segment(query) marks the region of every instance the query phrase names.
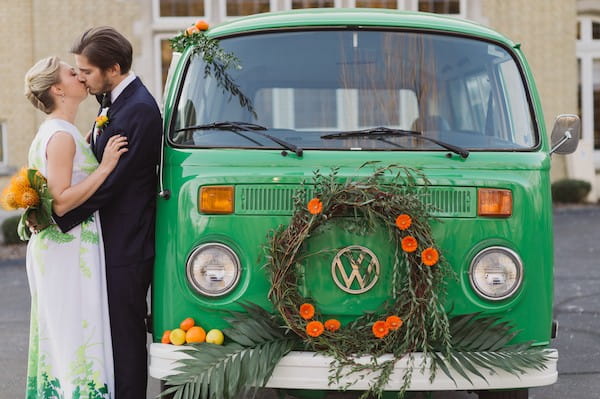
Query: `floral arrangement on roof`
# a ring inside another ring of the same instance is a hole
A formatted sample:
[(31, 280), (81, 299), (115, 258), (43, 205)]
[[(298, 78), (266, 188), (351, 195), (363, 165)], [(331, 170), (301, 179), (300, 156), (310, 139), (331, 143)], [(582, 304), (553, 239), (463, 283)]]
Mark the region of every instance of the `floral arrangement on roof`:
[(201, 55), (206, 65), (204, 71), (206, 77), (213, 76), (217, 82), (218, 86), (238, 99), (241, 106), (247, 108), (256, 118), (256, 113), (249, 98), (244, 94), (229, 74), (228, 69), (241, 69), (242, 66), (239, 59), (231, 52), (225, 51), (220, 45), (219, 40), (208, 36), (209, 24), (203, 20), (198, 21), (177, 34), (169, 40), (173, 51), (183, 53), (186, 49), (191, 48), (192, 56)]

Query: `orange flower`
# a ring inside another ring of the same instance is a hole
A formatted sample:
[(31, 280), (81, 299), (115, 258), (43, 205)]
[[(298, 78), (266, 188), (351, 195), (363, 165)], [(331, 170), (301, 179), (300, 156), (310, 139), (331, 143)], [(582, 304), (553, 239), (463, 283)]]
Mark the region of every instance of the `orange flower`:
[(336, 331), (341, 327), (341, 323), (338, 320), (334, 319), (328, 319), (324, 324), (325, 329), (326, 329), (331, 332), (335, 332)]
[(27, 168), (22, 168), (11, 180), (11, 185), (14, 185), (22, 187), (29, 187), (31, 186), (28, 178), (27, 172)]
[(403, 320), (399, 317), (395, 315), (390, 315), (392, 316), (387, 317), (385, 323), (389, 329), (393, 331), (399, 329), (403, 324)]
[(14, 210), (18, 208), (18, 205), (14, 191), (13, 190), (12, 191), (10, 186), (9, 186), (4, 189), (2, 193), (1, 198), (2, 207), (7, 210)]
[(209, 26), (207, 22), (203, 20), (197, 20), (194, 26), (200, 31), (205, 31), (207, 30)]
[(318, 321), (312, 321), (307, 324), (306, 328), (306, 332), (309, 336), (313, 337), (317, 337), (321, 335), (324, 331), (324, 327), (322, 323)]
[(187, 28), (184, 34), (187, 36), (191, 36), (192, 34), (200, 32), (199, 31), (199, 29), (194, 25)]
[(422, 263), (428, 266), (432, 266), (435, 265), (438, 261), (439, 260), (439, 256), (438, 252), (435, 248), (429, 247), (422, 251), (421, 255)]
[(315, 215), (322, 212), (323, 206), (321, 200), (317, 198), (312, 198), (308, 203), (307, 210), (308, 208), (309, 213)]
[(401, 230), (405, 230), (409, 228), (412, 224), (412, 220), (410, 216), (406, 214), (400, 214), (396, 219), (395, 223), (397, 227)]
[(300, 313), (301, 317), (307, 320), (311, 319), (314, 315), (315, 311), (313, 304), (305, 303), (300, 306)]
[(387, 325), (385, 321), (377, 321), (373, 324), (372, 329), (372, 331), (376, 338), (383, 338), (388, 335), (389, 331), (389, 327)]
[(106, 115), (99, 115), (96, 119), (96, 127), (100, 129), (108, 123), (109, 119)]
[(28, 187), (29, 188), (25, 188), (21, 196), (21, 201), (20, 201), (25, 208), (35, 206), (39, 204), (40, 200), (38, 193), (32, 188)]
[(416, 250), (418, 246), (417, 240), (412, 236), (407, 236), (402, 239), (401, 244), (402, 249), (406, 252), (410, 253), (416, 251)]

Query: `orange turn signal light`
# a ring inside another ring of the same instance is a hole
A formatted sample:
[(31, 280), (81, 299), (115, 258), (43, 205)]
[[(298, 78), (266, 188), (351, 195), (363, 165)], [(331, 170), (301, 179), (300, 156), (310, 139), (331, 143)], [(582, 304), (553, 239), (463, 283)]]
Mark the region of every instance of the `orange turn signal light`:
[(228, 214), (233, 213), (234, 207), (234, 186), (204, 186), (200, 188), (199, 201), (199, 209), (202, 213), (213, 214)]
[(510, 190), (502, 189), (494, 189), (480, 188), (478, 191), (478, 215), (481, 216), (504, 217), (508, 217), (512, 215), (512, 193)]

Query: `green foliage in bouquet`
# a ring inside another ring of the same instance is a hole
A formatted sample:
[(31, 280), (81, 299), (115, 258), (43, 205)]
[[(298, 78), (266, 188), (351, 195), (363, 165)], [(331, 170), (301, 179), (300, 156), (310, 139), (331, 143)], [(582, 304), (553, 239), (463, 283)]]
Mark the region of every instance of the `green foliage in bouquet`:
[(36, 204), (28, 207), (22, 215), (17, 228), (18, 234), (22, 241), (26, 241), (30, 239), (32, 233), (27, 225), (27, 221), (32, 222), (38, 232), (46, 228), (52, 224), (52, 203), (53, 199), (49, 191), (47, 181), (45, 177), (35, 169), (27, 169), (27, 176), (31, 188), (37, 193), (39, 200)]
[(17, 232), (20, 239), (26, 241), (31, 237), (31, 232), (27, 224), (29, 222), (36, 231), (40, 231), (52, 224), (52, 197), (49, 191), (46, 178), (36, 169), (32, 169), (22, 168), (19, 172), (12, 177), (8, 186), (4, 188), (0, 196), (0, 203), (2, 207), (8, 210), (25, 209), (19, 221), (17, 228)]

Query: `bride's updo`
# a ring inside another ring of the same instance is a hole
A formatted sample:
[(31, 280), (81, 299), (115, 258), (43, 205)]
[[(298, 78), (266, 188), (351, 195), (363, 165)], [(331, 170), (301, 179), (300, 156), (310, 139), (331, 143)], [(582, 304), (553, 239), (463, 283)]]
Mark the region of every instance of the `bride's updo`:
[(29, 70), (25, 76), (25, 95), (32, 104), (37, 108), (47, 114), (51, 113), (55, 108), (55, 102), (50, 93), (51, 86), (60, 82), (60, 66), (61, 60), (54, 56), (45, 58), (39, 61)]

